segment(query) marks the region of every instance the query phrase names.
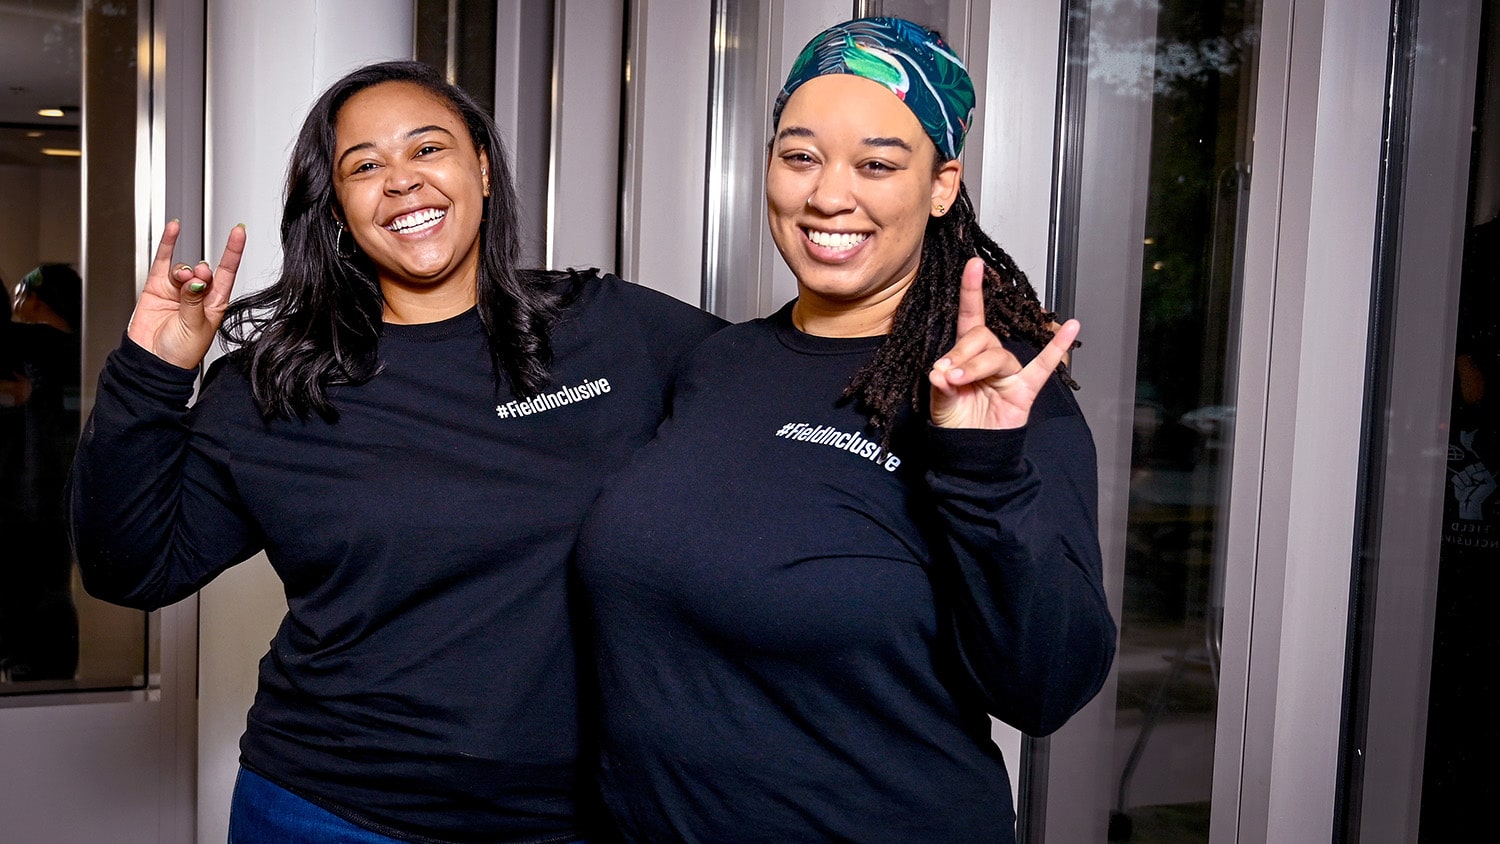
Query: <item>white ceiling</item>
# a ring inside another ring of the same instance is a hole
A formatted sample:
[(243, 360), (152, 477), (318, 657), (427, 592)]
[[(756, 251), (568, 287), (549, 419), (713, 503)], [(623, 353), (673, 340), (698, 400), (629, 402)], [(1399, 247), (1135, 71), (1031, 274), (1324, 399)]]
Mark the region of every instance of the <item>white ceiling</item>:
[[(75, 110), (81, 103), (80, 76), (82, 56), (80, 33), (82, 0), (0, 0), (0, 165), (31, 164), (47, 166), (76, 166), (78, 159), (58, 159), (40, 155), (41, 147), (77, 147), (80, 114)], [(46, 107), (73, 108), (63, 119), (38, 117), (37, 110)], [(29, 132), (43, 131), (42, 138), (27, 137)]]

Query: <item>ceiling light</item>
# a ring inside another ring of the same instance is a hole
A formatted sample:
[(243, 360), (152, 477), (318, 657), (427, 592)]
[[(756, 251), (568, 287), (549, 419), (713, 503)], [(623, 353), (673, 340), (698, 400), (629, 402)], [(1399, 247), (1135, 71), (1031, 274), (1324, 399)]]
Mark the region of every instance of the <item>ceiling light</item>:
[(41, 148), (41, 153), (45, 155), (59, 157), (81, 157), (81, 149), (51, 148)]
[(37, 114), (42, 117), (59, 118), (66, 116), (64, 110), (59, 108), (45, 108), (37, 110)]

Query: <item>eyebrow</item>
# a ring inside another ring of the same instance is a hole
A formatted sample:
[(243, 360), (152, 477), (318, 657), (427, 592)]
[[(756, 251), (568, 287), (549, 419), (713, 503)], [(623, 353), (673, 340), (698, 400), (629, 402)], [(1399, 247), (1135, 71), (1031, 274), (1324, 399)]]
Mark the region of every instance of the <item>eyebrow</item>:
[[(440, 132), (450, 137), (454, 137), (452, 132), (441, 126), (434, 124), (413, 129), (404, 136), (408, 140), (426, 133), (435, 131)], [(336, 167), (341, 166), (345, 158), (356, 152), (374, 148), (374, 142), (364, 142), (353, 146), (343, 152), (336, 161)]]
[[(909, 152), (913, 152), (912, 146), (901, 138), (895, 137), (869, 137), (862, 140), (863, 145), (873, 147), (892, 147), (901, 149)], [(815, 133), (809, 128), (798, 126), (788, 126), (780, 131), (777, 135), (777, 141), (789, 137), (814, 137)]]

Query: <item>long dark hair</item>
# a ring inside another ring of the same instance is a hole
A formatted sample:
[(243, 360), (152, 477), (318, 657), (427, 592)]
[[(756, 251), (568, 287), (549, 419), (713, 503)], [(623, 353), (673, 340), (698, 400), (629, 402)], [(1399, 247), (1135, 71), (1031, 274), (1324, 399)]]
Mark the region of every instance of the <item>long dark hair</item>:
[(547, 384), (551, 353), (548, 335), (557, 305), (537, 282), (540, 276), (519, 271), (518, 211), (509, 161), (493, 121), (467, 93), (447, 82), (435, 69), (415, 61), (375, 63), (356, 69), (329, 87), (310, 110), (300, 131), (289, 165), (280, 233), (283, 259), (280, 275), (272, 285), (230, 304), (219, 333), (229, 347), (243, 349), (241, 360), (260, 410), (268, 418), (306, 418), (312, 411), (329, 420), (338, 416), (328, 394), (331, 386), (365, 382), (379, 372), (377, 346), (382, 328), (383, 299), (374, 265), (365, 254), (340, 247), (339, 207), (333, 186), (336, 118), (346, 102), (360, 91), (389, 81), (418, 84), (449, 104), (466, 125), (476, 148), (488, 155), (490, 187), (479, 232), (480, 250), (477, 277), (477, 309), (488, 340), (498, 390), (504, 378), (518, 395), (533, 395)]
[[(892, 423), (904, 409), (920, 410), (928, 370), (955, 342), (959, 293), (964, 266), (975, 254), (985, 261), (984, 293), (986, 325), (1000, 337), (1017, 337), (1039, 349), (1052, 340), (1055, 314), (1044, 309), (1034, 288), (1010, 255), (981, 230), (965, 186), (961, 183), (957, 199), (948, 214), (928, 217), (917, 273), (894, 314), (891, 332), (869, 362), (853, 378), (844, 395), (859, 401), (870, 412), (872, 425), (883, 432), (888, 445)], [(1079, 389), (1062, 362), (1057, 370), (1068, 387)]]

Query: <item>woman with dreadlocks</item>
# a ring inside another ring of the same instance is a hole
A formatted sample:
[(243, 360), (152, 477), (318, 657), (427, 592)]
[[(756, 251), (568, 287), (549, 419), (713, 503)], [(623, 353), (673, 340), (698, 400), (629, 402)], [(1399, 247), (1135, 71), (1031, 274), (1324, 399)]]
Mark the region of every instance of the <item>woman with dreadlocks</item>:
[(578, 565), (592, 612), (604, 714), (599, 785), (625, 839), (639, 841), (1012, 841), (1014, 816), (1005, 764), (989, 736), (991, 714), (1037, 736), (1057, 729), (1098, 691), (1113, 658), (1115, 633), (1101, 584), (1093, 445), (1062, 363), (1079, 325), (1056, 325), (1012, 259), (977, 228), (957, 158), (975, 99), (968, 73), (937, 35), (901, 19), (877, 18), (843, 23), (817, 36), (800, 55), (777, 101), (766, 185), (770, 232), (798, 282), (798, 298), (770, 317), (726, 329), (702, 345), (688, 362), (670, 420), (597, 499), (582, 531)]

